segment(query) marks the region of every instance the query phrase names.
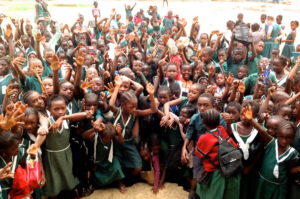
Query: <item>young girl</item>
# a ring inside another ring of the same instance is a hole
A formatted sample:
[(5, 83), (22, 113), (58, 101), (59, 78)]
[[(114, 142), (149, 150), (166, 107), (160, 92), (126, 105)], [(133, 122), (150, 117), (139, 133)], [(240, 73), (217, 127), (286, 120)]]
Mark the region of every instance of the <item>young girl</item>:
[(216, 87), (217, 85), (216, 91), (214, 96), (217, 98), (221, 98), (223, 95), (225, 88), (225, 77), (224, 73), (217, 73), (215, 77)]
[[(243, 112), (241, 112), (240, 117), (241, 122), (232, 123), (227, 121), (228, 128), (228, 132), (234, 139), (243, 153), (243, 167), (244, 165), (243, 173), (241, 177), (241, 194), (240, 198), (247, 198), (251, 199), (254, 197), (254, 193), (255, 187), (252, 185), (255, 185), (255, 173), (256, 173), (254, 169), (256, 164), (259, 159), (261, 150), (262, 150), (262, 146), (258, 131), (253, 127), (253, 125), (246, 120), (244, 118)], [(251, 106), (254, 111), (253, 112), (254, 118), (258, 114), (259, 108), (258, 104), (253, 101), (244, 101), (243, 107)]]
[(209, 177), (208, 182), (199, 184), (199, 189), (197, 189), (197, 193), (201, 199), (224, 199), (228, 198), (233, 199), (239, 199), (240, 187), (240, 175), (238, 174), (227, 178), (221, 175), (221, 173), (218, 167), (215, 166), (219, 165), (218, 156), (218, 138), (214, 136), (216, 135), (220, 136), (224, 138), (235, 147), (237, 147), (237, 145), (228, 135), (224, 127), (220, 125), (220, 113), (214, 109), (208, 109), (202, 113), (203, 124), (204, 124), (207, 130), (205, 134), (200, 135), (199, 139), (197, 143), (197, 148), (196, 152), (197, 156), (201, 158), (203, 162), (203, 167), (204, 171), (209, 172)]
[(291, 122), (287, 121), (283, 121), (281, 122), (278, 130), (276, 139), (272, 137), (253, 119), (251, 107), (245, 107), (243, 111), (245, 119), (254, 125), (260, 133), (262, 137), (265, 147), (265, 151), (262, 160), (261, 166), (258, 173), (259, 177), (257, 184), (255, 196), (256, 199), (265, 199), (269, 198), (280, 199), (285, 199), (287, 195), (287, 183), (288, 173), (295, 174), (300, 172), (300, 167), (289, 167), (289, 162), (294, 160), (299, 154), (295, 149), (290, 146), (293, 141), (295, 134), (295, 126)]
[(282, 40), (281, 42), (285, 42), (284, 48), (283, 48), (282, 52), (282, 56), (284, 56), (288, 59), (290, 59), (292, 56), (292, 52), (295, 52), (295, 49), (294, 42), (296, 38), (296, 29), (298, 28), (299, 24), (299, 22), (297, 21), (291, 21), (291, 30), (292, 30), (287, 37), (286, 40)]
[(136, 110), (137, 104), (137, 99), (134, 93), (129, 91), (122, 93), (120, 99), (121, 105), (118, 109), (115, 104), (116, 102), (117, 96), (123, 80), (121, 76), (117, 76), (115, 80), (116, 86), (109, 102), (110, 109), (114, 114), (115, 118), (114, 125), (120, 124), (122, 128), (122, 136), (124, 140), (122, 144), (120, 145), (117, 153), (119, 157), (122, 167), (133, 169), (131, 175), (136, 175), (140, 172), (142, 165), (141, 159), (137, 150), (136, 145), (136, 139), (138, 139), (139, 133), (139, 125), (138, 116), (144, 115), (149, 115), (156, 112), (156, 106), (154, 100), (154, 87), (150, 84), (147, 85), (147, 91), (149, 95), (151, 102), (151, 109), (141, 110)]
[(50, 127), (50, 133), (46, 135), (38, 135), (36, 142), (30, 146), (27, 152), (32, 155), (36, 154), (38, 148), (45, 142), (45, 154), (44, 158), (45, 176), (47, 181), (44, 188), (44, 194), (49, 197), (55, 197), (63, 191), (72, 191), (79, 182), (77, 178), (75, 178), (72, 172), (73, 163), (72, 160), (72, 152), (70, 146), (70, 134), (69, 121), (77, 121), (85, 118), (90, 115), (90, 113), (84, 112), (71, 115), (65, 115), (67, 111), (67, 103), (65, 97), (53, 95), (48, 100), (48, 110), (50, 113), (49, 121), (51, 126)]
[(110, 123), (105, 124), (101, 122), (99, 131), (96, 131), (96, 129), (90, 129), (84, 132), (82, 135), (83, 138), (89, 140), (93, 140), (94, 146), (93, 156), (94, 166), (94, 170), (92, 178), (93, 184), (95, 188), (99, 188), (105, 185), (109, 184), (113, 182), (118, 181), (120, 193), (126, 192), (125, 185), (120, 181), (125, 177), (122, 171), (121, 166), (118, 159), (115, 155), (114, 148), (115, 150), (114, 143), (114, 139), (118, 140), (118, 141), (123, 139), (122, 134), (122, 129), (119, 124), (115, 127)]
[(287, 59), (285, 57), (281, 56), (278, 57), (274, 59), (272, 64), (273, 66), (273, 71), (275, 71), (270, 73), (275, 75), (276, 82), (278, 86), (285, 86), (288, 75), (286, 74), (285, 73), (284, 68), (286, 67), (287, 63)]
[(181, 92), (182, 96), (187, 96), (190, 88), (191, 87), (193, 83), (191, 79), (192, 75), (192, 66), (188, 64), (184, 64), (183, 66), (182, 64), (181, 71), (181, 79), (180, 79), (182, 91)]
[[(14, 161), (14, 156), (18, 155), (19, 149), (20, 138), (18, 135), (14, 134), (9, 131), (5, 131), (0, 133), (0, 167), (1, 169), (5, 168), (9, 165), (11, 165), (12, 167), (11, 173), (8, 173), (9, 177), (13, 177), (12, 173), (13, 173), (16, 168), (16, 161)], [(2, 190), (0, 193), (0, 197), (4, 199), (8, 199), (8, 193), (10, 189), (12, 182), (12, 178), (8, 178), (0, 182), (0, 187)], [(13, 162), (13, 165), (12, 164), (11, 162)]]

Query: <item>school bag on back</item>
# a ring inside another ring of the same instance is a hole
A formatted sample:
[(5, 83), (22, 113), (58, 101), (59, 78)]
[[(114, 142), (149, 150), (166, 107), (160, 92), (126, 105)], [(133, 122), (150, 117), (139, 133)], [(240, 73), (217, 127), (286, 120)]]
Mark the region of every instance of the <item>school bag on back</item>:
[(212, 133), (218, 140), (219, 144), (218, 142), (219, 147), (218, 154), (219, 163), (221, 174), (226, 177), (229, 177), (234, 175), (238, 173), (242, 168), (242, 152), (233, 145), (234, 143), (232, 139), (230, 137), (226, 138), (222, 137), (222, 133), (221, 135), (219, 128), (218, 130), (217, 128), (219, 135), (214, 134), (216, 133)]

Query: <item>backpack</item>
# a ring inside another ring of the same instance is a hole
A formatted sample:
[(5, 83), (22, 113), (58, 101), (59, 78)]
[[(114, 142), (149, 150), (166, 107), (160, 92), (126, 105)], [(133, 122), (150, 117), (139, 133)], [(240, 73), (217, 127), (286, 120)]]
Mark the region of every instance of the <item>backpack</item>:
[(231, 138), (230, 137), (226, 138), (222, 137), (219, 129), (217, 129), (219, 134), (220, 135), (216, 135), (216, 134), (212, 132), (213, 135), (217, 138), (218, 138), (218, 142), (219, 148), (218, 153), (219, 165), (221, 173), (223, 176), (228, 177), (232, 176), (238, 173), (243, 167), (242, 160), (243, 156), (241, 151), (233, 146), (232, 143), (229, 142)]
[[(212, 161), (209, 159), (208, 154), (210, 153), (204, 153), (197, 147), (196, 146), (195, 151), (196, 155), (198, 153), (202, 155), (204, 159), (208, 160), (213, 166), (220, 169), (221, 173), (224, 177), (229, 177), (234, 175), (238, 173), (242, 168), (242, 160), (243, 156), (241, 151), (233, 146), (233, 144), (229, 142), (233, 139), (229, 138), (231, 137), (225, 138), (220, 135), (222, 135), (219, 128), (217, 128), (217, 130), (219, 135), (217, 135), (213, 132), (209, 132), (218, 139), (218, 143), (217, 143), (219, 147), (218, 152), (218, 157), (219, 165), (217, 165)], [(205, 172), (199, 172), (201, 173), (200, 177), (198, 181), (204, 181), (204, 183), (207, 179)]]

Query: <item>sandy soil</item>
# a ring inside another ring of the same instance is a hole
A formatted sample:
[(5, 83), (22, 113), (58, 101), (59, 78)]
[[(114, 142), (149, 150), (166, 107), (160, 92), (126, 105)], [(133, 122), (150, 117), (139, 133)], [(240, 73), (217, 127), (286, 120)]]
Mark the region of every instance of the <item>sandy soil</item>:
[(148, 185), (143, 183), (138, 183), (128, 188), (127, 192), (123, 194), (118, 191), (117, 189), (111, 189), (113, 188), (108, 189), (98, 190), (94, 192), (91, 196), (85, 198), (88, 199), (99, 199), (97, 198), (106, 199), (165, 199), (169, 198), (176, 199), (186, 199), (188, 195), (189, 194), (176, 184), (168, 183), (165, 184), (165, 188), (162, 190), (160, 190), (158, 194), (154, 195), (151, 190), (151, 186)]

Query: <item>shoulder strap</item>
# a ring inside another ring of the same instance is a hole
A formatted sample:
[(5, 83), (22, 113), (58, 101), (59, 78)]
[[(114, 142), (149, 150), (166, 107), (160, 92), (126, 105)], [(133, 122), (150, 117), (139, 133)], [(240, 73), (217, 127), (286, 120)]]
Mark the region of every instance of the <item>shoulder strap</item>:
[(198, 147), (195, 147), (195, 150), (201, 154), (202, 154), (204, 159), (208, 160), (215, 168), (218, 168), (218, 164), (217, 166), (209, 157), (208, 159), (208, 154), (211, 152), (206, 153), (202, 152)]

